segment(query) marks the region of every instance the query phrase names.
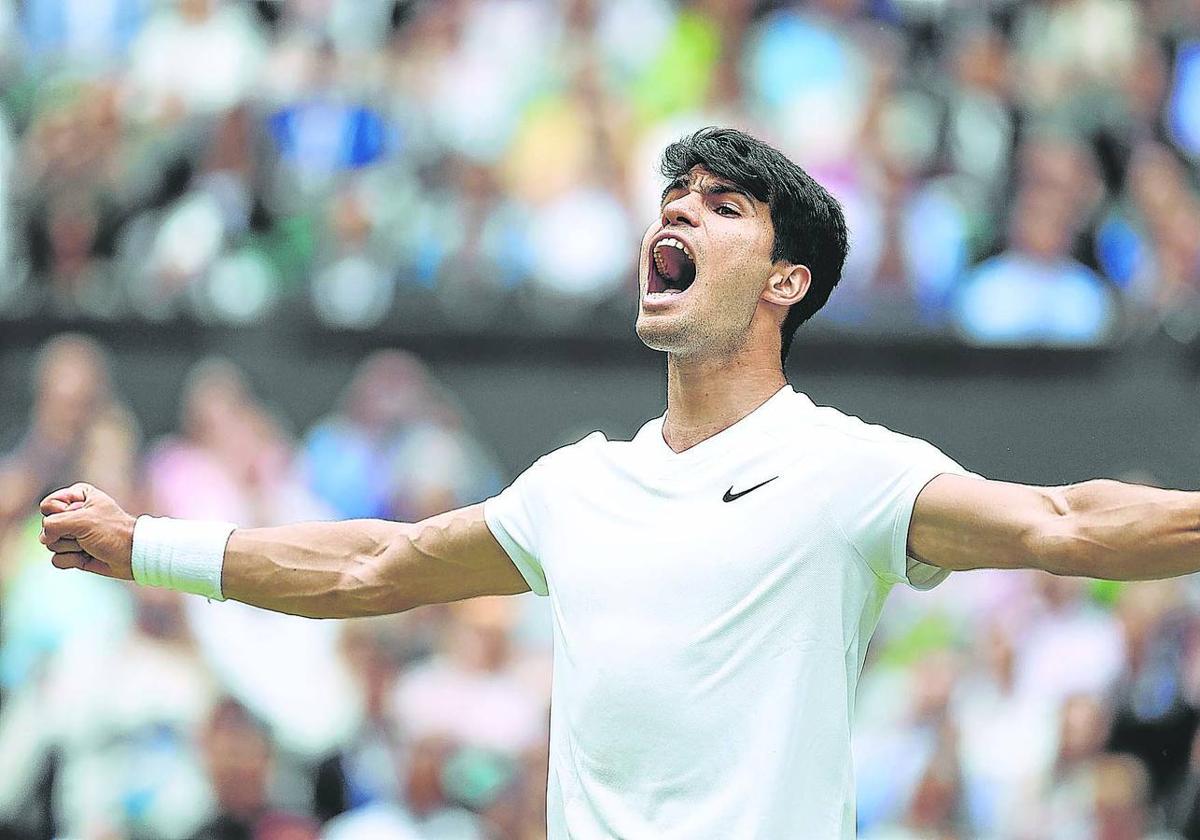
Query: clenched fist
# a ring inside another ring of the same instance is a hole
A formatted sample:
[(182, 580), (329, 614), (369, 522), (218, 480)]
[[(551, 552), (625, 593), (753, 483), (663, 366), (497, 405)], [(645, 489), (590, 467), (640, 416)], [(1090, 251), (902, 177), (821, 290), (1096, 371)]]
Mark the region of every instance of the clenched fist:
[(50, 494), (39, 504), (43, 520), (40, 540), (53, 554), (52, 562), (58, 569), (78, 568), (108, 577), (133, 580), (131, 561), (135, 518), (126, 512), (108, 495), (87, 483), (78, 483)]

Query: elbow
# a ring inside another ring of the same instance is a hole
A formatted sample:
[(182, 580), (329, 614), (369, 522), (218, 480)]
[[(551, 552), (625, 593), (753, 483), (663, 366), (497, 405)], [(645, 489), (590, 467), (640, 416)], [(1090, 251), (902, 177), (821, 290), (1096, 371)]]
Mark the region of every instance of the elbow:
[(344, 562), (335, 584), (334, 607), (340, 617), (361, 617), (391, 614), (408, 611), (427, 602), (413, 596), (413, 582), (399, 572), (406, 566), (401, 559), (410, 546), (411, 539), (397, 540), (394, 536), (386, 540), (372, 540), (369, 545), (362, 546)]
[(1116, 482), (1095, 480), (1066, 487), (1046, 488), (1047, 507), (1044, 513), (1029, 530), (1025, 543), (1027, 566), (1062, 576), (1083, 576), (1105, 579), (1121, 579), (1125, 572), (1121, 566), (1121, 559), (1096, 532), (1094, 520), (1089, 518), (1086, 503), (1082, 501), (1087, 495)]
[(1046, 488), (1044, 493), (1045, 503), (1044, 508), (1025, 530), (1021, 540), (1023, 559), (1021, 566), (1063, 576), (1075, 576), (1091, 573), (1088, 567), (1092, 565), (1088, 543), (1083, 537), (1079, 515), (1071, 506), (1067, 488)]
[(1041, 570), (1058, 576), (1070, 576), (1095, 575), (1094, 565), (1086, 542), (1075, 532), (1073, 524), (1067, 516), (1064, 521), (1046, 523), (1032, 530), (1026, 541), (1026, 567)]
[(406, 599), (398, 587), (389, 584), (383, 577), (376, 566), (376, 558), (357, 558), (339, 574), (329, 607), (323, 614), (330, 617), (343, 618), (367, 617), (404, 612), (420, 605), (410, 599)]

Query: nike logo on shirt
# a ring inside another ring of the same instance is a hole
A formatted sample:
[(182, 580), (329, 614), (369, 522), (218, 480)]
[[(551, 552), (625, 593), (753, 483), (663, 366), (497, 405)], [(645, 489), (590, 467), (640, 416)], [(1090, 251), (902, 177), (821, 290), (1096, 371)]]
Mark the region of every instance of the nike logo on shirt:
[(743, 491), (734, 494), (732, 485), (725, 493), (722, 500), (727, 503), (733, 501), (777, 479), (780, 476), (775, 476)]

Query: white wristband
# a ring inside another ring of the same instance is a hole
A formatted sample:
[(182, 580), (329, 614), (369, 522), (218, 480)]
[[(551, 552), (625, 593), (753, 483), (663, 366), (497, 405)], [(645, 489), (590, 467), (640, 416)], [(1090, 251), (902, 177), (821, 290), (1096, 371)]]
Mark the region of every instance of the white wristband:
[(135, 582), (144, 585), (163, 587), (223, 601), (221, 579), (225, 545), (236, 526), (230, 523), (170, 519), (143, 515), (136, 520), (133, 537), (132, 571)]

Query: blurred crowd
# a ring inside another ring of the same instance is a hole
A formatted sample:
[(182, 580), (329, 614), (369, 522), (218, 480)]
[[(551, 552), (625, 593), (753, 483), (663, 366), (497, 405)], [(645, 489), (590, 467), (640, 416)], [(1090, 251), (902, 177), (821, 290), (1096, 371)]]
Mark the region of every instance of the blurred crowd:
[(1200, 3), (1195, 0), (690, 0), (87, 0), (0, 0), (0, 317), (167, 318), (179, 316), (229, 324), (261, 323), (276, 312), (304, 312), (339, 330), (411, 323), (469, 330), (516, 323), (527, 329), (595, 328), (600, 316), (627, 327), (639, 236), (658, 206), (656, 156), (667, 141), (704, 124), (734, 124), (773, 142), (807, 168), (845, 203), (854, 240), (845, 279), (823, 319), (830, 329), (948, 331), (978, 343), (1083, 345), (1162, 332), (1186, 342), (1200, 332)]
[(37, 500), (47, 489), (83, 479), (102, 487), (130, 510), (263, 526), (301, 520), (376, 517), (411, 521), (481, 500), (501, 489), (497, 468), (454, 402), (415, 357), (385, 350), (364, 361), (338, 404), (303, 436), (294, 436), (233, 363), (218, 358), (197, 362), (184, 387), (177, 432), (154, 442), (141, 440), (138, 423), (110, 383), (107, 354), (94, 340), (67, 334), (49, 342), (38, 356), (29, 426), (11, 451), (0, 455), (0, 838), (263, 840), (543, 838), (550, 660), (546, 624), (526, 599), (486, 599), (374, 620), (319, 622), (53, 570), (38, 542)]
[(1123, 585), (1025, 572), (989, 571), (955, 575), (933, 593), (894, 591), (859, 687), (855, 750), (861, 835), (867, 840), (978, 838), (1081, 840), (1171, 840), (1200, 837), (1200, 582), (1190, 578)]
[[(532, 840), (544, 838), (551, 652), (546, 602), (531, 595), (476, 600), (373, 619), (321, 622), (53, 569), (38, 537), (37, 498), (76, 479), (96, 482), (132, 512), (224, 519), (248, 526), (333, 517), (419, 518), (484, 499), (504, 482), (451, 395), (410, 355), (387, 350), (365, 359), (337, 406), (303, 435), (294, 435), (232, 362), (213, 358), (197, 363), (184, 388), (177, 433), (149, 442), (109, 379), (107, 353), (89, 337), (63, 334), (42, 348), (34, 374), (31, 416), (15, 447), (0, 456), (0, 838), (103, 840)], [(959, 573), (931, 593), (895, 590), (871, 647), (859, 691), (855, 742), (860, 830), (864, 840), (1200, 840), (1200, 578), (1126, 585), (1014, 572)]]
[[(306, 311), (334, 329), (373, 329), (385, 324), (592, 329), (610, 316), (627, 326), (640, 233), (659, 203), (655, 160), (664, 143), (702, 124), (735, 124), (779, 145), (845, 203), (854, 242), (844, 281), (822, 318), (831, 329), (951, 330), (970, 342), (1075, 345), (1162, 332), (1186, 342), (1200, 331), (1200, 0), (812, 0), (808, 2), (601, 0), (0, 0), (0, 318), (197, 320), (240, 327)], [(41, 352), (29, 425), (0, 460), (0, 838), (202, 838), (206, 840), (542, 838), (550, 659), (544, 604), (529, 596), (472, 602), (365, 621), (313, 622), (50, 569), (33, 512), (41, 493), (82, 478), (104, 487), (131, 511), (262, 524), (344, 517), (418, 518), (494, 494), (504, 479), (459, 407), (416, 358), (391, 351), (367, 359), (337, 405), (309, 430), (292, 430), (237, 367), (219, 358), (198, 363), (185, 386), (176, 434), (149, 442), (109, 378), (105, 351), (87, 338), (65, 335)], [(893, 594), (860, 687), (857, 750), (861, 834), (867, 838), (1200, 838), (1200, 587), (1192, 580), (1119, 586), (1012, 573), (970, 573), (926, 594)]]

